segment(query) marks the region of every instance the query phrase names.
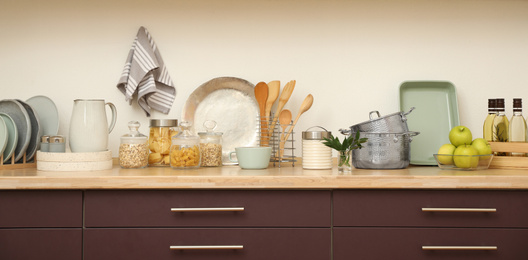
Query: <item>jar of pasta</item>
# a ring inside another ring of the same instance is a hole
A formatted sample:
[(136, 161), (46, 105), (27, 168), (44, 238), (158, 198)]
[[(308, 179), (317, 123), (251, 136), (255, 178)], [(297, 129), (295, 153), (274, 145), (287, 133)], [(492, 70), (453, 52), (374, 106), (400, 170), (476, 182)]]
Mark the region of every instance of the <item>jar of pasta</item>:
[(172, 138), (172, 144), (170, 150), (170, 166), (175, 169), (182, 169), (199, 168), (201, 159), (200, 148), (200, 141), (199, 137), (192, 132), (191, 128), (192, 124), (189, 122), (185, 121), (180, 123), (181, 132)]
[(149, 146), (150, 153), (148, 160), (148, 166), (170, 166), (170, 153), (171, 139), (179, 133), (178, 124), (178, 120), (174, 119), (150, 119)]
[(201, 166), (209, 167), (222, 166), (222, 132), (213, 132), (217, 125), (215, 121), (209, 120), (210, 121), (205, 121), (203, 125), (207, 132), (199, 132), (200, 140), (201, 162)]

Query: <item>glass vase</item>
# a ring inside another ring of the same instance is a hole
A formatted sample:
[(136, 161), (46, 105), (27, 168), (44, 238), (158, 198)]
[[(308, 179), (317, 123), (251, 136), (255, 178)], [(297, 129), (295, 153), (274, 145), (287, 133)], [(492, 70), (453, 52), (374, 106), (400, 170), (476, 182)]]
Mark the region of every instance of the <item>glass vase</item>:
[(343, 173), (347, 172), (351, 172), (352, 167), (351, 166), (351, 151), (339, 151), (338, 162), (338, 172)]

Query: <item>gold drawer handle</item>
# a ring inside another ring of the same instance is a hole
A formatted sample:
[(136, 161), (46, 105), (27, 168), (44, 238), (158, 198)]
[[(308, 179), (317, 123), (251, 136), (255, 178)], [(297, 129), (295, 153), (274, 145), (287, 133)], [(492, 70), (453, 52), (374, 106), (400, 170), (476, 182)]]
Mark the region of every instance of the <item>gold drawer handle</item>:
[(495, 212), (498, 210), (495, 208), (422, 208), (422, 211), (425, 212)]
[(170, 249), (173, 250), (212, 250), (225, 249), (229, 249), (236, 250), (243, 249), (243, 245), (204, 245), (200, 246), (170, 246)]
[(496, 246), (422, 246), (422, 250), (498, 250), (498, 247)]
[(171, 212), (222, 212), (239, 211), (243, 211), (245, 210), (244, 207), (223, 207), (219, 208), (171, 208)]

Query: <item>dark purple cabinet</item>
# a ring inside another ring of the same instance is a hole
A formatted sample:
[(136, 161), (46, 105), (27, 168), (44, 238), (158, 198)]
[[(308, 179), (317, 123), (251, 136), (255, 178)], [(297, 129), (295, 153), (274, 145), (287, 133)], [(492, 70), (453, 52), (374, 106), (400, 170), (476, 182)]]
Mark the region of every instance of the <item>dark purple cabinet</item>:
[[(137, 259), (190, 259), (194, 260), (209, 259), (278, 259), (331, 260), (331, 191), (285, 190), (213, 190), (123, 191), (85, 191), (84, 260)], [(195, 249), (202, 246), (215, 247), (214, 249)], [(184, 246), (188, 248), (171, 249), (171, 246)]]
[(82, 227), (82, 191), (0, 191), (0, 228), (5, 227)]
[(331, 219), (331, 191), (292, 191), (254, 190), (250, 191), (234, 190), (179, 190), (175, 191), (85, 191), (85, 227), (229, 227), (330, 227)]
[[(172, 228), (154, 229), (132, 228), (128, 229), (100, 228), (90, 228), (85, 231), (84, 240), (85, 260), (112, 260), (117, 259), (140, 260), (148, 259), (165, 260), (171, 260), (175, 259), (184, 260), (227, 259), (245, 259), (258, 260), (281, 259), (329, 260), (331, 256), (331, 228), (325, 228), (199, 228)], [(213, 249), (204, 249), (203, 246), (217, 247)], [(171, 249), (171, 246), (178, 246), (180, 249)]]
[(528, 230), (524, 229), (471, 228), (414, 228), (372, 227), (366, 228), (354, 227), (348, 228), (340, 227), (333, 230), (334, 260), (364, 259), (373, 260), (402, 259), (432, 259), (461, 260), (509, 260), (528, 259)]
[(477, 259), (528, 259), (528, 248), (526, 244), (528, 237), (528, 192), (524, 191), (447, 190), (334, 190), (333, 195), (333, 250), (334, 260), (357, 259), (462, 259), (466, 260)]
[(19, 260), (33, 259), (48, 260), (69, 260), (82, 259), (82, 191), (0, 191), (0, 259)]
[(0, 259), (11, 260), (26, 260), (30, 259), (47, 260), (78, 260), (82, 259), (82, 228), (67, 228), (63, 229), (55, 228), (51, 229), (45, 228), (32, 228), (30, 229), (0, 229)]

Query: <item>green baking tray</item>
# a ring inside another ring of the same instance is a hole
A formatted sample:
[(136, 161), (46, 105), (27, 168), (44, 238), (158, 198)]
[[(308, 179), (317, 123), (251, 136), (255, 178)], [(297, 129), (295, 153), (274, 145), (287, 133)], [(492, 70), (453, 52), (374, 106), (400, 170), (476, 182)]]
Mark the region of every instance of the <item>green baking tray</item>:
[(410, 164), (419, 165), (437, 165), (433, 155), (437, 152), (441, 145), (449, 142), (449, 132), (454, 127), (460, 125), (457, 96), (455, 87), (451, 82), (445, 81), (405, 81), (400, 86), (399, 93), (400, 111), (408, 111), (412, 106), (416, 109), (406, 117), (409, 130), (420, 132), (418, 136), (413, 137), (411, 144), (411, 151)]

